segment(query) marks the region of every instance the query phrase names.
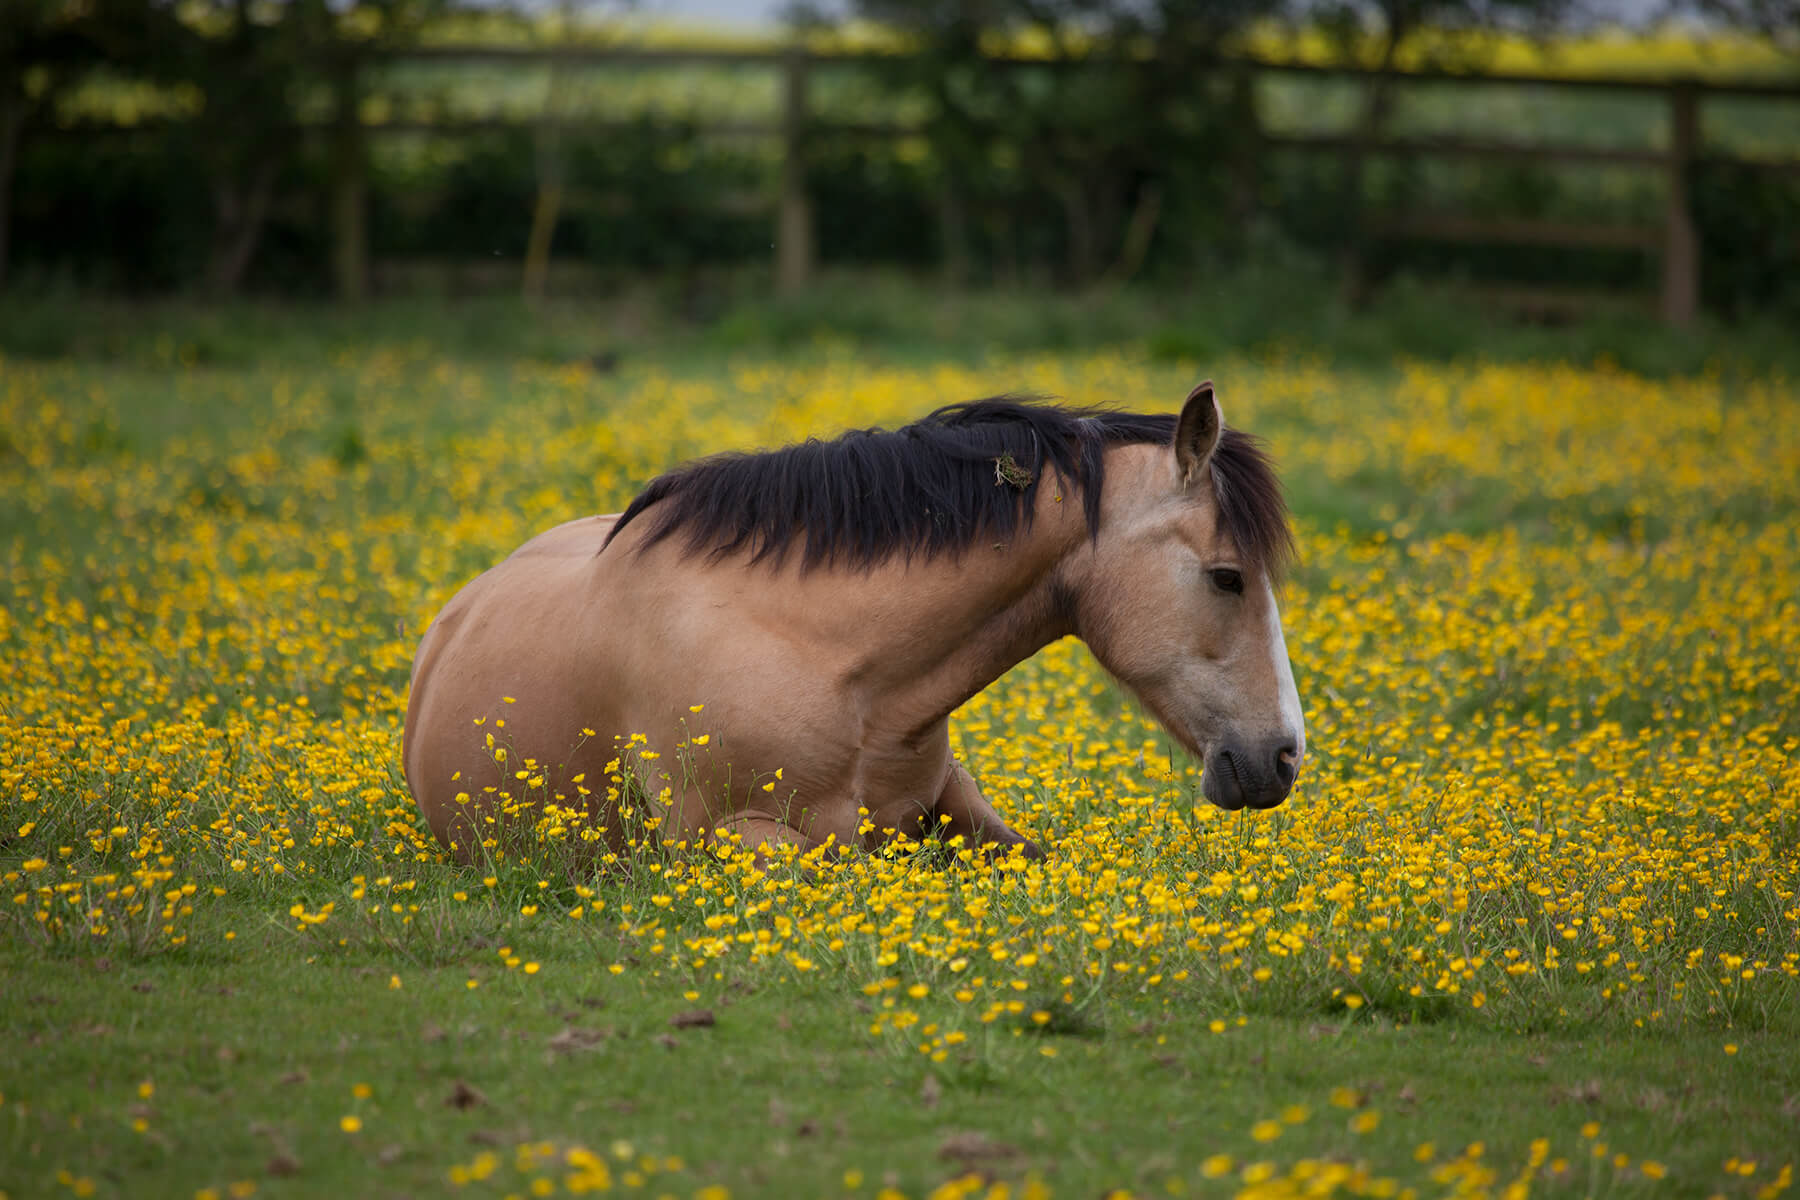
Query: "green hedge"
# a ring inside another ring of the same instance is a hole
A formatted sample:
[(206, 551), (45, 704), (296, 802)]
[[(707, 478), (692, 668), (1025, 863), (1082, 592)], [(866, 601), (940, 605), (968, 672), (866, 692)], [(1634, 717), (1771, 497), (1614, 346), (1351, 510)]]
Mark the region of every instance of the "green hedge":
[[(96, 138), (38, 137), (25, 141), (15, 185), (14, 271), (25, 285), (52, 280), (132, 294), (191, 289), (204, 272), (214, 218), (204, 156), (187, 131), (167, 129)], [(946, 254), (941, 216), (947, 189), (961, 195), (971, 282), (1074, 282), (1066, 201), (1038, 183), (1015, 148), (989, 144), (950, 171), (922, 142), (821, 137), (809, 147), (809, 179), (820, 258), (827, 264), (932, 266)], [(709, 139), (687, 124), (649, 120), (563, 140), (568, 199), (553, 247), (556, 257), (610, 269), (657, 272), (770, 261), (772, 211), (778, 168), (765, 145)], [(1096, 276), (1117, 263), (1126, 223), (1148, 188), (1161, 191), (1161, 214), (1139, 274), (1152, 282), (1182, 282), (1208, 270), (1294, 257), (1333, 263), (1347, 235), (1341, 164), (1330, 156), (1275, 151), (1259, 159), (1248, 193), (1224, 156), (1191, 151), (1156, 163), (1124, 163), (1090, 199)], [(370, 255), (376, 259), (517, 260), (529, 236), (538, 150), (529, 130), (456, 138), (406, 134), (375, 137), (368, 184)], [(1711, 165), (1695, 170), (1689, 185), (1702, 242), (1705, 301), (1717, 313), (1800, 312), (1800, 177)], [(1600, 190), (1580, 172), (1514, 165), (1376, 162), (1367, 173), (1366, 211), (1442, 211), (1655, 225), (1660, 219), (1659, 183), (1652, 177)], [(1658, 262), (1652, 253), (1439, 244), (1389, 239), (1370, 242), (1376, 276), (1456, 277), (1474, 280), (1655, 289)], [(301, 141), (285, 163), (247, 284), (254, 290), (287, 294), (323, 293), (332, 286), (328, 159), (322, 139)]]

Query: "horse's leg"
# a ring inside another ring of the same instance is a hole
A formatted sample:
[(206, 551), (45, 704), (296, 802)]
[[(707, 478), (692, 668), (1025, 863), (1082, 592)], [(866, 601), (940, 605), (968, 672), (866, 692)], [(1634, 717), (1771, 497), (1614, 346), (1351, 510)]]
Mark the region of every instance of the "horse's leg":
[(819, 843), (778, 818), (750, 811), (739, 811), (717, 822), (710, 832), (713, 838), (720, 841), (736, 841), (742, 848), (754, 851), (760, 863), (766, 864), (782, 860), (781, 846), (793, 846), (797, 856), (816, 847)]
[(983, 796), (975, 779), (959, 762), (953, 760), (946, 784), (935, 805), (935, 811), (945, 838), (961, 835), (966, 845), (984, 846), (990, 851), (1004, 853), (1014, 846), (1020, 847), (1027, 859), (1042, 859), (1046, 855), (1036, 843), (1011, 830)]

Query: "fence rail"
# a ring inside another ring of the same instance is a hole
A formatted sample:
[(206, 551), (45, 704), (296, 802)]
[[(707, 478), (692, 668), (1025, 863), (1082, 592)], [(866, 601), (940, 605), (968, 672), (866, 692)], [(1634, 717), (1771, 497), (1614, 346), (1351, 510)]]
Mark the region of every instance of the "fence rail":
[[(1659, 172), (1664, 178), (1664, 216), (1657, 227), (1470, 217), (1458, 213), (1367, 214), (1356, 217), (1356, 237), (1632, 250), (1660, 255), (1659, 311), (1667, 324), (1690, 325), (1699, 308), (1699, 241), (1689, 209), (1687, 180), (1694, 165), (1726, 163), (1758, 171), (1800, 172), (1800, 157), (1770, 158), (1709, 154), (1700, 141), (1699, 107), (1707, 97), (1800, 101), (1800, 83), (1715, 81), (1691, 78), (1388, 70), (1221, 56), (1217, 65), (1244, 74), (1292, 74), (1405, 84), (1624, 91), (1665, 97), (1668, 135), (1662, 147), (1617, 147), (1448, 135), (1383, 136), (1378, 129), (1342, 134), (1256, 133), (1259, 149), (1354, 158), (1474, 159), (1624, 167)], [(612, 45), (530, 47), (468, 45), (411, 47), (370, 57), (368, 63), (457, 62), (522, 66), (757, 67), (781, 73), (779, 112), (770, 117), (712, 118), (691, 123), (697, 133), (772, 139), (780, 145), (779, 187), (765, 203), (773, 222), (776, 283), (786, 292), (805, 287), (817, 260), (811, 201), (807, 193), (807, 142), (821, 136), (873, 139), (930, 136), (925, 126), (903, 122), (836, 120), (816, 115), (809, 100), (808, 78), (815, 68), (892, 63), (895, 54), (784, 49), (717, 49)], [(502, 131), (573, 132), (623, 128), (628, 120), (583, 117), (451, 118), (440, 120), (346, 121), (340, 118), (295, 127), (295, 134), (334, 138), (430, 134), (455, 137)], [(340, 290), (361, 295), (368, 273), (364, 221), (354, 218), (339, 221), (336, 257)], [(335, 155), (337, 210), (349, 213), (364, 192), (364, 156)], [(1124, 58), (1047, 59), (1001, 55), (989, 59), (995, 69), (1062, 69), (1132, 61)], [(154, 123), (131, 126), (81, 125), (55, 131), (66, 137), (127, 136), (163, 127)], [(746, 197), (734, 194), (729, 208), (742, 213)]]
[[(905, 53), (870, 50), (818, 50), (803, 48), (692, 48), (672, 46), (588, 45), (517, 46), (469, 44), (408, 47), (385, 53), (386, 60), (453, 61), (512, 63), (564, 63), (586, 65), (783, 65), (799, 62), (811, 65), (889, 65)], [(1525, 72), (1474, 72), (1437, 69), (1374, 68), (1350, 64), (1321, 64), (1257, 56), (1220, 54), (1211, 61), (1220, 67), (1307, 75), (1361, 78), (1385, 77), (1405, 82), (1537, 86), (1658, 92), (1681, 86), (1719, 95), (1788, 99), (1800, 95), (1800, 82), (1717, 80), (1685, 75), (1611, 74), (1586, 76)], [(1128, 56), (1110, 55), (1055, 59), (1023, 54), (992, 53), (986, 60), (997, 67), (1080, 69), (1096, 65), (1130, 65), (1140, 60)]]

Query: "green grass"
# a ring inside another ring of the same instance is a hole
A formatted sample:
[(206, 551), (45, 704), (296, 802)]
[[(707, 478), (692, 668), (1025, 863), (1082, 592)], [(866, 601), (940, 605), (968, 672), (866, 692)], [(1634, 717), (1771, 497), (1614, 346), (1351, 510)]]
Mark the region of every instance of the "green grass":
[(155, 369), (315, 363), (358, 349), (426, 350), (453, 361), (585, 363), (600, 355), (625, 366), (653, 359), (670, 370), (708, 373), (733, 356), (777, 353), (788, 359), (825, 358), (848, 351), (875, 362), (978, 361), (997, 355), (1116, 348), (1156, 363), (1209, 366), (1229, 357), (1283, 352), (1317, 358), (1365, 375), (1389, 370), (1397, 359), (1612, 363), (1654, 377), (1712, 369), (1800, 372), (1800, 345), (1780, 314), (1752, 315), (1731, 323), (1708, 320), (1691, 332), (1669, 331), (1630, 311), (1604, 311), (1566, 324), (1540, 325), (1457, 287), (1398, 280), (1361, 312), (1346, 307), (1335, 277), (1293, 261), (1275, 268), (1222, 269), (1183, 288), (1134, 288), (1073, 294), (1001, 289), (944, 294), (927, 279), (894, 272), (834, 271), (801, 296), (775, 299), (760, 271), (703, 272), (687, 283), (621, 276), (603, 297), (561, 299), (533, 307), (513, 297), (384, 298), (359, 307), (265, 299), (224, 307), (190, 302), (135, 303), (74, 293), (0, 296), (0, 353), (28, 360), (130, 364)]
[[(1613, 1168), (1611, 1154), (1666, 1164), (1675, 1195), (1703, 1196), (1727, 1184), (1721, 1166), (1733, 1157), (1766, 1165), (1790, 1153), (1800, 1076), (1790, 1032), (1594, 1032), (1572, 1024), (1527, 1036), (1447, 1022), (1212, 1013), (1183, 1004), (1111, 999), (1085, 1014), (1077, 1035), (1026, 1034), (999, 1027), (971, 1061), (944, 1068), (860, 1034), (869, 1001), (827, 982), (699, 979), (691, 1001), (675, 981), (612, 976), (585, 939), (552, 936), (531, 950), (540, 972), (505, 971), (484, 933), (451, 936), (456, 962), (422, 968), (400, 955), (368, 952), (311, 962), (295, 934), (250, 908), (211, 916), (240, 930), (233, 953), (126, 960), (51, 957), (0, 944), (9, 997), (0, 1028), (13, 1052), (0, 1076), (0, 1187), (17, 1196), (50, 1194), (60, 1167), (135, 1195), (178, 1195), (252, 1179), (269, 1195), (441, 1194), (450, 1168), (495, 1148), (510, 1167), (515, 1145), (543, 1140), (605, 1151), (618, 1138), (655, 1157), (679, 1156), (688, 1170), (648, 1184), (684, 1194), (705, 1181), (751, 1197), (840, 1192), (846, 1171), (919, 1195), (971, 1168), (1054, 1179), (1058, 1194), (1094, 1195), (1110, 1186), (1160, 1194), (1172, 1178), (1204, 1191), (1198, 1165), (1213, 1154), (1291, 1164), (1282, 1140), (1256, 1142), (1251, 1127), (1302, 1103), (1308, 1156), (1366, 1158), (1406, 1182), (1430, 1186), (1414, 1150), (1429, 1141), (1445, 1159), (1480, 1141), (1490, 1162), (1518, 1167), (1540, 1135), (1572, 1166), (1549, 1195), (1631, 1194), (1635, 1170)], [(1354, 1133), (1331, 1095), (1343, 1087), (1381, 1116), (1372, 1132)], [(1571, 1131), (1590, 1120), (1602, 1126), (1606, 1161)], [(677, 1028), (670, 1018), (704, 1008), (717, 1024)], [(355, 1115), (361, 1131), (342, 1132), (340, 1118)]]
[[(285, 873), (237, 868), (223, 836), (178, 866), (201, 885), (173, 947), (152, 926), (43, 946), (23, 907), (0, 921), (0, 1194), (177, 1196), (248, 1183), (267, 1196), (438, 1195), (485, 1153), (500, 1161), (474, 1194), (519, 1193), (557, 1172), (516, 1167), (517, 1147), (539, 1143), (657, 1161), (642, 1190), (686, 1196), (715, 1183), (742, 1197), (928, 1191), (971, 1171), (1018, 1183), (1039, 1176), (1061, 1195), (1237, 1193), (1247, 1164), (1272, 1163), (1277, 1181), (1341, 1159), (1426, 1196), (1501, 1191), (1550, 1140), (1535, 1190), (1554, 1196), (1761, 1197), (1792, 1153), (1800, 1103), (1800, 991), (1773, 971), (1733, 992), (1680, 965), (1688, 943), (1646, 957), (1647, 985), (1615, 994), (1572, 970), (1541, 973), (1501, 1019), (1447, 990), (1415, 995), (1396, 951), (1358, 977), (1354, 1011), (1317, 962), (1248, 988), (1248, 967), (1137, 986), (1129, 977), (1060, 989), (1042, 964), (1019, 1014), (980, 1024), (929, 959), (877, 965), (863, 942), (809, 971), (774, 963), (672, 966), (686, 939), (704, 937), (700, 909), (666, 909), (667, 946), (619, 931), (675, 874), (588, 879), (611, 907), (577, 924), (556, 915), (587, 900), (554, 866), (529, 862), (471, 871), (402, 854), (390, 823), (414, 821), (395, 762), (397, 712), (301, 673), (367, 665), (357, 687), (401, 689), (406, 662), (382, 654), (426, 587), (447, 587), (491, 562), (493, 529), (536, 505), (563, 516), (628, 493), (632, 473), (656, 468), (756, 425), (727, 373), (776, 361), (829, 371), (955, 361), (1027, 373), (1031, 354), (1113, 346), (1145, 393), (1109, 398), (1147, 406), (1206, 371), (1243, 397), (1273, 445), (1324, 448), (1396, 413), (1397, 358), (1611, 357), (1665, 373), (1709, 363), (1777, 379), (1796, 351), (1745, 331), (1707, 329), (1688, 339), (1633, 326), (1498, 330), (1416, 292), (1354, 318), (1289, 283), (1191, 296), (957, 297), (934, 305), (906, 282), (834, 280), (815, 297), (774, 305), (739, 297), (705, 328), (634, 306), (384, 303), (364, 309), (15, 304), (0, 312), (1, 381), (33, 397), (0, 445), (0, 548), (10, 590), (0, 647), (21, 657), (27, 638), (66, 638), (71, 678), (113, 680), (79, 641), (134, 588), (150, 632), (185, 631), (190, 610), (218, 621), (214, 592), (165, 569), (159, 546), (203, 533), (277, 561), (228, 560), (246, 590), (235, 618), (267, 641), (210, 652), (166, 653), (150, 728), (186, 714), (169, 777), (115, 776), (72, 740), (51, 803), (18, 805), (40, 828), (0, 827), (0, 873), (62, 845), (85, 874), (134, 866), (133, 835), (94, 827), (160, 785), (205, 792), (208, 771), (262, 781), (267, 793), (383, 782), (348, 840), (263, 839), (248, 806), (228, 815)], [(1788, 481), (1744, 478), (1716, 512), (1688, 497), (1645, 519), (1622, 492), (1555, 505), (1503, 472), (1475, 480), (1371, 457), (1357, 473), (1289, 472), (1303, 528), (1347, 533), (1289, 586), (1322, 606), (1350, 587), (1377, 612), (1424, 601), (1503, 625), (1511, 587), (1583, 599), (1577, 559), (1513, 578), (1466, 574), (1460, 558), (1408, 563), (1405, 537), (1508, 532), (1553, 556), (1595, 533), (1647, 553), (1678, 532), (1724, 526), (1750, 541), (1792, 518)], [(1733, 703), (1741, 722), (1799, 733), (1768, 679), (1731, 690), (1708, 673), (1754, 659), (1772, 633), (1729, 655), (1711, 628), (1687, 643), (1651, 630), (1640, 653), (1695, 665), (1586, 663), (1579, 644), (1497, 650), (1447, 720), (1614, 721), (1630, 732), (1662, 725), (1671, 706)], [(1429, 852), (1436, 809), (1409, 801), (1448, 766), (1426, 743), (1432, 679), (1470, 665), (1424, 638), (1381, 660), (1403, 687), (1301, 675), (1342, 733), (1313, 747), (1311, 772), (1350, 779), (1390, 752), (1417, 764), (1382, 810), (1323, 850), (1356, 861), (1389, 823), (1413, 819)], [(1792, 871), (1800, 824), (1768, 838), (1773, 860), (1669, 883), (1655, 903), (1693, 944), (1782, 958), (1794, 936), (1771, 873)], [(650, 376), (714, 385), (694, 429), (669, 426), (655, 464), (621, 458), (593, 488), (584, 445)], [(1202, 882), (1253, 841), (1283, 854), (1298, 814), (1287, 810), (1196, 828), (1197, 839), (1125, 869)], [(1109, 692), (1093, 726), (1070, 728), (1060, 838), (1113, 809), (1105, 787), (1146, 767), (1076, 768), (1077, 745), (1132, 719)], [(902, 978), (933, 981), (918, 1017), (972, 1028), (972, 1040), (935, 1063), (908, 1032), (869, 1033)], [(1474, 897), (1494, 947), (1555, 945), (1554, 913), (1522, 890)], [(310, 707), (301, 743), (217, 744), (249, 693)], [(1685, 807), (1673, 818), (1619, 802), (1614, 823), (1736, 849), (1735, 813)], [(981, 741), (1000, 746), (1059, 716), (1022, 681)], [(1724, 582), (1703, 571), (1652, 577), (1656, 607), (1676, 613), (1714, 603)], [(442, 471), (512, 439), (542, 480), (490, 462), (479, 487), (452, 497)], [(307, 768), (306, 750), (361, 720), (360, 760)], [(1497, 852), (1530, 858), (1528, 831), (1558, 828), (1539, 800)], [(1558, 895), (1565, 916), (1611, 903), (1597, 878)], [(315, 656), (274, 647), (327, 625), (337, 639)], [(46, 612), (47, 593), (84, 603), (93, 611), (58, 626)], [(1270, 382), (1312, 358), (1332, 363), (1316, 385)], [(61, 488), (47, 510), (29, 456), (43, 453)], [(622, 353), (617, 371), (558, 370), (604, 348)], [(1689, 716), (1669, 753), (1692, 754), (1709, 718)], [(432, 545), (407, 520), (438, 531), (464, 514), (453, 544)], [(0, 815), (37, 779), (0, 778)], [(1371, 727), (1399, 740), (1407, 713), (1416, 745), (1356, 742)], [(254, 685), (234, 665), (253, 652), (274, 663)], [(289, 914), (330, 902), (336, 915), (304, 929)], [(325, 821), (310, 803), (282, 794), (277, 810)], [(1291, 338), (1302, 348), (1273, 363), (1252, 353)], [(1292, 871), (1261, 903), (1298, 902)], [(1584, 782), (1602, 767), (1559, 759), (1556, 770)], [(70, 738), (107, 735), (69, 708)], [(203, 840), (209, 799), (182, 815)], [(1396, 572), (1391, 588), (1366, 586), (1371, 565)], [(1686, 922), (1700, 901), (1720, 911), (1711, 925)], [(713, 1025), (670, 1023), (703, 1009)]]

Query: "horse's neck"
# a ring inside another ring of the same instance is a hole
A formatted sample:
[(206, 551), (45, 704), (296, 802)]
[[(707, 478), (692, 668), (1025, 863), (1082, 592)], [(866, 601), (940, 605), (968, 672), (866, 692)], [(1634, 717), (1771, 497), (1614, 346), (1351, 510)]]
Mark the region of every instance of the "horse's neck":
[(1039, 487), (1032, 526), (1005, 543), (977, 542), (959, 555), (917, 563), (904, 570), (909, 602), (904, 617), (872, 630), (871, 677), (886, 683), (884, 701), (904, 711), (908, 725), (922, 730), (934, 725), (1004, 673), (1048, 643), (1075, 631), (1074, 612), (1060, 575), (1064, 562), (1085, 545), (1087, 536), (1080, 495), (1050, 479)]

